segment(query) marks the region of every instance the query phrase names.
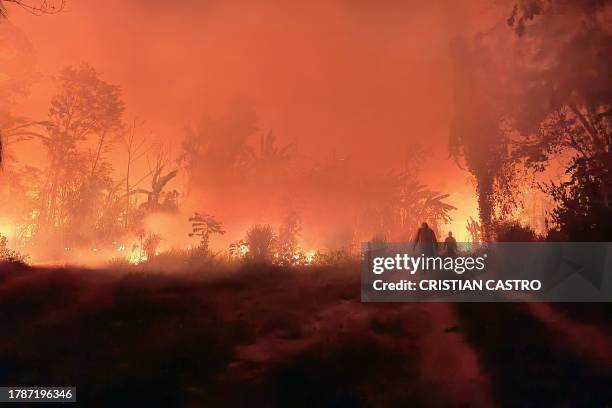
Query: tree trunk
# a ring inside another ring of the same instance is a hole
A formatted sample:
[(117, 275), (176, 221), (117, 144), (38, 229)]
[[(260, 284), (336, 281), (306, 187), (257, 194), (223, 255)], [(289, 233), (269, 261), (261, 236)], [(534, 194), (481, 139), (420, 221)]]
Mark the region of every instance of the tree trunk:
[(482, 236), (482, 240), (485, 242), (490, 242), (492, 235), (493, 205), (492, 195), (493, 185), (493, 178), (488, 175), (484, 175), (480, 176), (477, 176), (477, 191), (478, 201), (479, 217), (481, 222)]

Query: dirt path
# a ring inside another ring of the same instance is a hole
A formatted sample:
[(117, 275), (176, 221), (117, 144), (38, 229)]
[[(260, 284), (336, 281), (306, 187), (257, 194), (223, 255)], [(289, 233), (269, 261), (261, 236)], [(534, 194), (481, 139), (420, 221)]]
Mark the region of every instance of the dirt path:
[[(279, 365), (285, 364), (318, 344), (329, 344), (339, 342), (343, 336), (361, 336), (365, 333), (374, 332), (379, 340), (391, 349), (403, 351), (405, 360), (417, 364), (418, 383), (436, 392), (430, 396), (432, 401), (438, 401), (443, 405), (485, 407), (495, 406), (490, 391), (489, 380), (480, 367), (476, 354), (465, 341), (461, 332), (457, 327), (457, 321), (451, 305), (442, 303), (393, 305), (393, 308), (362, 304), (354, 301), (342, 301), (325, 308), (304, 323), (300, 330), (300, 338), (286, 338), (280, 330), (259, 338), (251, 344), (240, 346), (235, 349), (234, 360), (223, 375), (225, 380), (234, 381), (257, 380)], [(395, 322), (401, 322), (402, 328), (394, 328)]]
[(449, 401), (456, 406), (489, 407), (495, 406), (490, 391), (489, 380), (479, 363), (476, 353), (466, 342), (457, 321), (452, 305), (445, 303), (430, 303), (419, 305), (429, 317), (430, 326), (423, 332), (419, 342), (422, 358), (421, 369), (424, 377), (431, 381), (434, 389), (447, 393)]

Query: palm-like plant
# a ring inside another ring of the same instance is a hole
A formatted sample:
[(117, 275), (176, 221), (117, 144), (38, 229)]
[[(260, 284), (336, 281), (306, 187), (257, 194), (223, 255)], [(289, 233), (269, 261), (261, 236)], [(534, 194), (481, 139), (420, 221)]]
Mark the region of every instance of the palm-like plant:
[(260, 138), (260, 142), (257, 149), (249, 148), (246, 151), (246, 169), (256, 180), (266, 179), (272, 175), (276, 175), (281, 173), (286, 169), (290, 162), (292, 157), (292, 151), (294, 144), (290, 143), (283, 146), (278, 146), (274, 135), (270, 131), (266, 134), (262, 134)]
[(223, 235), (225, 231), (222, 226), (222, 223), (213, 216), (205, 213), (195, 213), (193, 217), (189, 218), (189, 220), (192, 224), (192, 232), (188, 234), (191, 237), (199, 237), (200, 239), (199, 249), (206, 253), (209, 251), (209, 243), (210, 235), (216, 234)]
[(403, 172), (399, 173), (391, 173), (373, 181), (372, 186), (368, 183), (366, 187), (372, 197), (362, 216), (362, 222), (370, 234), (379, 235), (388, 239), (395, 235), (398, 238), (403, 238), (415, 231), (422, 222), (427, 222), (435, 231), (438, 226), (451, 221), (450, 212), (456, 208), (445, 201), (450, 195), (428, 189), (417, 180), (414, 173)]

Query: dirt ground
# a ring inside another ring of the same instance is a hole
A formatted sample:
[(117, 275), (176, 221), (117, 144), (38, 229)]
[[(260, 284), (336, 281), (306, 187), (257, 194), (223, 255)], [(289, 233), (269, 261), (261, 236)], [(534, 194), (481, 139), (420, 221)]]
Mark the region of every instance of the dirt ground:
[(339, 268), (305, 267), (299, 271), (256, 265), (229, 271), (194, 271), (170, 274), (133, 271), (28, 268), (6, 265), (0, 267), (0, 386), (77, 386), (77, 400), (87, 406), (122, 406), (386, 406), (610, 406), (612, 402), (612, 309), (611, 304), (472, 304), (416, 303), (361, 304), (358, 265)]

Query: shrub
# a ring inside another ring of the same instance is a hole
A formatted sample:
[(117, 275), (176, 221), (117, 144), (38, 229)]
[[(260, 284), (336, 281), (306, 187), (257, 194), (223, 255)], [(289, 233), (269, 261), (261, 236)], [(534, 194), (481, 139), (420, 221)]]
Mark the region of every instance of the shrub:
[(271, 260), (273, 255), (273, 249), (275, 244), (276, 238), (271, 226), (266, 224), (267, 225), (256, 225), (247, 231), (245, 241), (248, 246), (247, 260), (262, 262)]
[(345, 264), (350, 262), (354, 259), (349, 252), (343, 249), (326, 252), (317, 251), (312, 258), (311, 264), (315, 265), (324, 266), (336, 266)]
[(498, 242), (530, 242), (538, 240), (537, 234), (528, 226), (523, 226), (517, 221), (504, 221), (494, 224), (494, 233)]
[(8, 248), (8, 239), (4, 236), (0, 235), (0, 262), (15, 263), (20, 263), (25, 264), (29, 256), (22, 254), (19, 252)]
[(209, 250), (209, 244), (210, 236), (214, 234), (225, 235), (225, 231), (223, 228), (222, 223), (213, 216), (205, 213), (195, 213), (194, 216), (189, 218), (192, 225), (192, 232), (188, 234), (191, 237), (199, 237), (200, 239), (199, 247), (201, 254), (208, 254)]

